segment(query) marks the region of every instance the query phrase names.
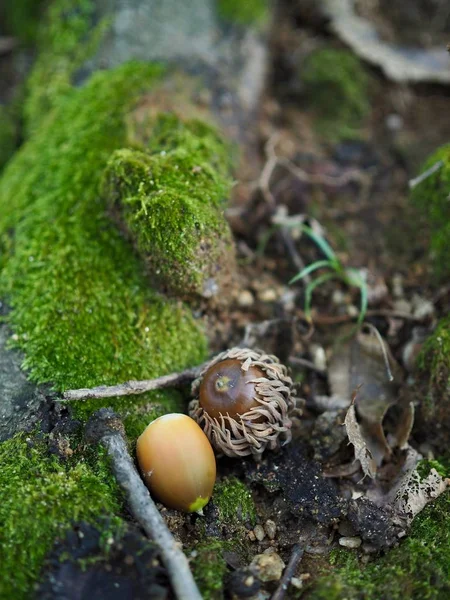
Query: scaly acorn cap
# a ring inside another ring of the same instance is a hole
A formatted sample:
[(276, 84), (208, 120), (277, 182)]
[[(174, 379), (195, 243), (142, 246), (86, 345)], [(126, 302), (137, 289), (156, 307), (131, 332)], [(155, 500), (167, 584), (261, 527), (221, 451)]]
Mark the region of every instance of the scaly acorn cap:
[(218, 453), (233, 457), (252, 455), (258, 460), (266, 448), (275, 449), (291, 440), (291, 421), (290, 416), (295, 406), (292, 380), (287, 374), (287, 368), (274, 356), (250, 349), (236, 347), (219, 354), (206, 364), (200, 375), (192, 384), (192, 393), (194, 398), (189, 405), (189, 414), (199, 424)]

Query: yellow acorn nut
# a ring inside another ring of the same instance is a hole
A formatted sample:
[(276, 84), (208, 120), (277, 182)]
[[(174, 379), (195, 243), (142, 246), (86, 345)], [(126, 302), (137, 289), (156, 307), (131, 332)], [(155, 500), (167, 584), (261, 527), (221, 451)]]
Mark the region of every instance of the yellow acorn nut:
[(190, 416), (174, 413), (162, 416), (150, 423), (138, 439), (136, 448), (138, 463), (144, 480), (152, 495), (167, 507), (186, 512), (199, 512), (208, 502), (211, 497), (216, 477), (216, 462), (211, 444), (199, 425)]

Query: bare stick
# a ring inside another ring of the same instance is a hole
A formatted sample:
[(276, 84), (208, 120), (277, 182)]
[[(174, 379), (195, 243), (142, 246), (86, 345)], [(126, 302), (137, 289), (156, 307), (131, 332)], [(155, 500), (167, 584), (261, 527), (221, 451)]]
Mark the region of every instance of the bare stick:
[(85, 388), (74, 390), (69, 390), (63, 393), (63, 400), (72, 401), (79, 400), (96, 399), (141, 394), (149, 391), (171, 387), (178, 387), (189, 383), (198, 377), (204, 365), (203, 365), (177, 373), (166, 375), (155, 379), (138, 381), (132, 380), (121, 384), (110, 386), (100, 386), (92, 388)]
[(316, 366), (313, 362), (303, 358), (293, 356), (289, 356), (289, 363), (300, 366), (304, 367), (317, 373), (321, 375), (325, 375), (327, 371)]
[(433, 165), (416, 178), (409, 180), (409, 188), (412, 189), (421, 183), (433, 174), (443, 167), (444, 163), (441, 159)]
[(111, 409), (103, 408), (95, 413), (88, 422), (86, 429), (86, 439), (91, 443), (101, 443), (106, 449), (111, 459), (113, 471), (118, 483), (125, 492), (132, 515), (142, 527), (147, 535), (154, 541), (159, 548), (163, 562), (168, 572), (174, 592), (179, 600), (201, 600), (201, 596), (190, 570), (188, 560), (171, 534), (138, 473), (129, 454), (124, 436), (124, 431), (122, 423), (118, 417)]
[(291, 580), (294, 575), (298, 565), (304, 553), (304, 549), (299, 545), (297, 544), (293, 546), (291, 555), (287, 566), (285, 570), (278, 586), (271, 598), (271, 600), (283, 600), (286, 594), (289, 585)]

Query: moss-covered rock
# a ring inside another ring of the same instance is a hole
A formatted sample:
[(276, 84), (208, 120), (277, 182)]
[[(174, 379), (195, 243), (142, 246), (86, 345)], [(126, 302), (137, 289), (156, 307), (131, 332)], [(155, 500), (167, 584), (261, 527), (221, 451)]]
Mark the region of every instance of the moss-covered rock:
[(141, 255), (145, 258), (153, 279), (161, 290), (187, 299), (198, 297), (207, 298), (216, 297), (227, 298), (234, 269), (234, 250), (230, 229), (223, 215), (223, 204), (230, 191), (230, 148), (213, 128), (200, 121), (182, 122), (176, 115), (165, 115), (155, 119), (151, 126), (149, 147), (144, 151), (125, 149), (116, 151), (109, 160), (104, 182), (104, 195), (112, 205), (113, 210), (124, 223)]
[(427, 177), (415, 187), (412, 193), (412, 200), (426, 218), (431, 231), (430, 242), (432, 263), (434, 272), (438, 278), (448, 277), (450, 270), (450, 204), (449, 200), (450, 192), (450, 143), (438, 149), (426, 162), (422, 170), (425, 171), (442, 162), (441, 166)]
[[(59, 106), (7, 166), (0, 184), (0, 237), (4, 250), (0, 275), (0, 290), (13, 306), (8, 319), (26, 356), (24, 366), (35, 381), (50, 381), (59, 390), (70, 388), (153, 377), (201, 361), (205, 351), (205, 340), (189, 311), (178, 303), (169, 303), (151, 289), (143, 273), (143, 265), (106, 215), (106, 203), (99, 191), (103, 171), (113, 151), (126, 145), (126, 113), (137, 94), (156, 81), (161, 74), (161, 67), (128, 63), (114, 71), (99, 73), (84, 87), (74, 92)], [(133, 423), (133, 436), (148, 423), (148, 397), (115, 400), (110, 403)], [(98, 407), (98, 401), (82, 404), (77, 413), (85, 417)], [(167, 393), (150, 396), (159, 402)]]
[[(22, 433), (0, 445), (0, 597), (22, 599), (32, 597), (33, 585), (38, 576), (45, 556), (52, 546), (56, 536), (62, 536), (73, 520), (84, 520), (93, 524), (100, 516), (114, 515), (120, 508), (118, 489), (111, 475), (105, 452), (100, 448), (94, 453), (86, 453), (81, 457), (62, 463), (55, 457), (47, 454), (45, 443), (27, 439)], [(111, 526), (117, 525), (119, 517), (112, 517)]]
[(218, 0), (218, 8), (219, 16), (225, 20), (238, 25), (258, 25), (258, 26), (267, 22), (269, 17), (269, 0), (247, 0), (244, 2), (240, 0)]
[(316, 118), (316, 123), (319, 130), (330, 142), (357, 136), (367, 117), (370, 109), (369, 94), (369, 81), (367, 73), (358, 58), (351, 51), (328, 48), (324, 48), (315, 51), (306, 59), (301, 69), (300, 76), (304, 87), (306, 100)]

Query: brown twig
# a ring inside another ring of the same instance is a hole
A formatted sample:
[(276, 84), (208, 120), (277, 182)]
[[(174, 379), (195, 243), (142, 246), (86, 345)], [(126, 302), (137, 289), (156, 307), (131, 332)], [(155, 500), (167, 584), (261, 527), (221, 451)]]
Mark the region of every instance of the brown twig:
[(285, 570), (278, 586), (271, 598), (271, 600), (283, 600), (286, 594), (289, 585), (291, 580), (294, 575), (299, 563), (302, 558), (304, 553), (304, 549), (299, 545), (297, 544), (293, 546), (291, 555), (287, 566)]
[[(313, 321), (315, 325), (335, 325), (342, 324), (354, 321), (358, 319), (358, 315), (351, 315), (347, 314), (341, 315), (320, 315), (318, 314), (313, 316)], [(417, 317), (413, 315), (399, 311), (391, 310), (370, 310), (366, 312), (366, 317), (377, 317), (395, 318), (420, 323), (425, 319)], [(307, 319), (307, 318), (303, 311), (299, 310), (296, 313), (302, 318)]]
[(101, 443), (106, 449), (111, 459), (111, 466), (118, 483), (125, 492), (131, 512), (134, 517), (142, 527), (147, 535), (154, 541), (159, 548), (162, 560), (168, 572), (174, 592), (179, 600), (201, 600), (201, 596), (190, 570), (188, 561), (170, 532), (139, 475), (129, 454), (124, 436), (124, 431), (122, 423), (116, 414), (111, 409), (103, 408), (93, 415), (86, 426), (86, 439), (91, 443)]
[(204, 365), (202, 365), (177, 373), (166, 375), (155, 379), (138, 381), (132, 380), (121, 384), (110, 386), (100, 386), (92, 388), (83, 388), (64, 392), (62, 400), (71, 401), (93, 399), (97, 399), (141, 394), (149, 391), (171, 387), (178, 387), (189, 383), (197, 378)]

